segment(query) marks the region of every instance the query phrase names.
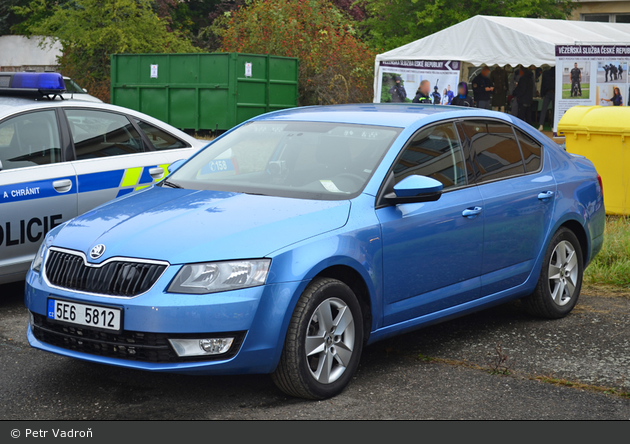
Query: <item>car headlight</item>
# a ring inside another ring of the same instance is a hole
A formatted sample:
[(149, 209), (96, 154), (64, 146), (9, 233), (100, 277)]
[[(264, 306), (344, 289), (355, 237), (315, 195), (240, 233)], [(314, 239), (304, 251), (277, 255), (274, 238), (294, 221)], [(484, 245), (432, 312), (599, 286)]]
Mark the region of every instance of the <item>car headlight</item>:
[(169, 286), (168, 291), (172, 293), (205, 294), (251, 287), (263, 285), (266, 281), (271, 261), (270, 259), (258, 259), (256, 260), (244, 260), (189, 264), (183, 266)]
[(41, 244), (39, 248), (37, 253), (34, 258), (31, 265), (31, 269), (36, 272), (40, 272), (43, 261), (44, 256), (47, 249), (46, 240), (44, 240)]

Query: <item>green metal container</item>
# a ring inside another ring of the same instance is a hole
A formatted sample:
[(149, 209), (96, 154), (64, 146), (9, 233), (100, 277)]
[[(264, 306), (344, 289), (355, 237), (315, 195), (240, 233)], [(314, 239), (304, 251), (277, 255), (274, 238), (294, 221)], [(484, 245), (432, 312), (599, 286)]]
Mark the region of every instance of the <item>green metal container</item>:
[(233, 53), (200, 53), (196, 54), (112, 54), (111, 59), (111, 103), (139, 111), (164, 121), (180, 129), (209, 130), (219, 129), (226, 130), (248, 119), (263, 113), (297, 106), (298, 90), (298, 59), (276, 56)]

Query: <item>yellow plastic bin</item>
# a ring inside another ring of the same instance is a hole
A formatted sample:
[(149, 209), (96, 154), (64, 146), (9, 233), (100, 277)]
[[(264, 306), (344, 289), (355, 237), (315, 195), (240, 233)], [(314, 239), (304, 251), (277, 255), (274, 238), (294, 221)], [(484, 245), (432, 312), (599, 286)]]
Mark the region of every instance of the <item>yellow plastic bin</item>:
[(629, 198), (630, 186), (630, 107), (575, 106), (566, 111), (558, 124), (557, 133), (566, 137), (566, 146), (567, 152), (581, 155), (592, 161), (602, 179), (606, 210), (606, 214), (630, 215), (630, 202)]

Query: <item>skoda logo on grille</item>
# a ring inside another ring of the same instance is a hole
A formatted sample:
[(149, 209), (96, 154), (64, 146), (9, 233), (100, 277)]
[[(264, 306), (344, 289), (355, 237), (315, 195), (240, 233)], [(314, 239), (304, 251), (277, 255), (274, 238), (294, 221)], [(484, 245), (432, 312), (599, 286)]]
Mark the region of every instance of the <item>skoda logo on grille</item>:
[(91, 259), (97, 259), (101, 257), (104, 253), (106, 248), (104, 244), (98, 244), (91, 249), (90, 254)]

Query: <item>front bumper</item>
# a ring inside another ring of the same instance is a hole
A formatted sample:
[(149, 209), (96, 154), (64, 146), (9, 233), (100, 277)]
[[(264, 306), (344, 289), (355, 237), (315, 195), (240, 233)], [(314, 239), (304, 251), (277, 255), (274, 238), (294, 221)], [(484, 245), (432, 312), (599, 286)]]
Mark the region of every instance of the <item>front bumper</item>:
[[(29, 272), (26, 283), (25, 304), (32, 313), (36, 322), (28, 328), (28, 340), (33, 347), (58, 354), (88, 361), (144, 370), (196, 374), (224, 374), (269, 373), (275, 370), (281, 353), (288, 322), (287, 314), (293, 311), (292, 305), (307, 283), (301, 281), (276, 284), (207, 295), (168, 294), (161, 290), (160, 282), (150, 291), (134, 298), (116, 298), (79, 293), (49, 287), (37, 273)], [(68, 301), (110, 306), (123, 309), (123, 330), (121, 334), (99, 331), (86, 327), (74, 326), (46, 320), (48, 298), (64, 299)], [(228, 334), (237, 337), (229, 351), (222, 355), (212, 355), (196, 358), (178, 357), (168, 342), (168, 338), (203, 338)], [(176, 267), (172, 267), (159, 281), (170, 282)]]

